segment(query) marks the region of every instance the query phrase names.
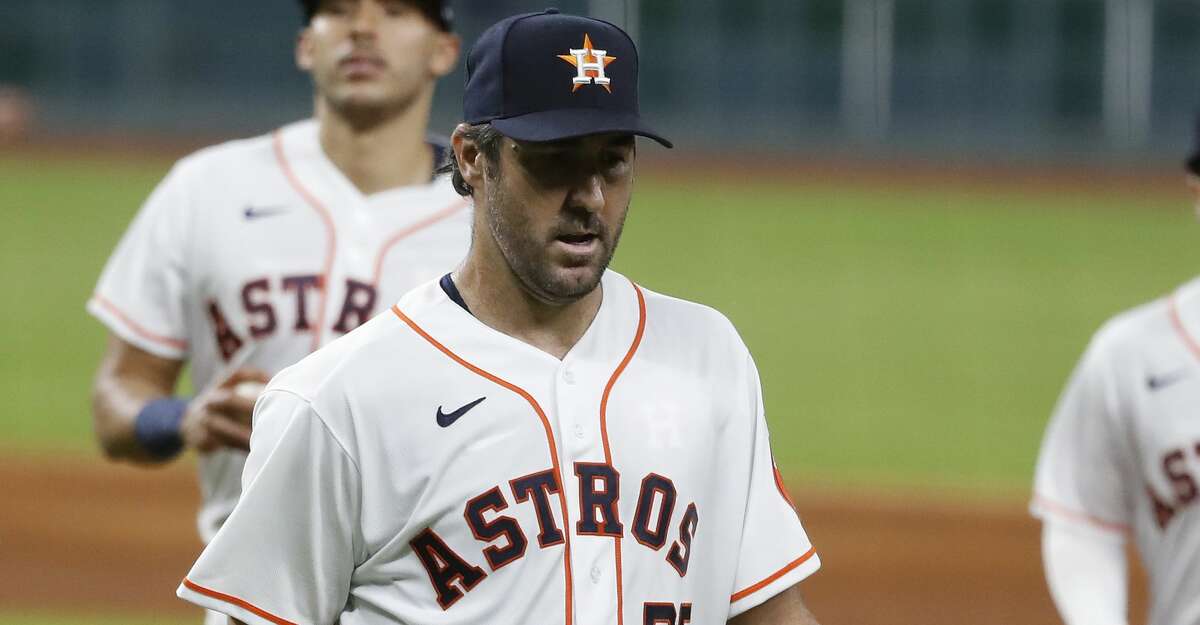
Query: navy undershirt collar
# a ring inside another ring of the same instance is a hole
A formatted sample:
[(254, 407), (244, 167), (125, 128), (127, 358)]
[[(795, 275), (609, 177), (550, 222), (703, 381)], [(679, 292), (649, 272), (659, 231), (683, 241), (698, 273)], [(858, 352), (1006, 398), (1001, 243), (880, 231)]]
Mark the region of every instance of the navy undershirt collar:
[(447, 273), (440, 279), (439, 284), (448, 297), (456, 304), (469, 313), (471, 312), (461, 295), (457, 287), (453, 281), (450, 273)]

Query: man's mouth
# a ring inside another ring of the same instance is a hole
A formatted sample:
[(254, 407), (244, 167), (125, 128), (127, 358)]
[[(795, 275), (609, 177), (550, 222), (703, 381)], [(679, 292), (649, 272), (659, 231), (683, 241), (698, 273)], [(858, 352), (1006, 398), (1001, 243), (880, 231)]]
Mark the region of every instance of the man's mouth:
[(555, 247), (564, 255), (564, 259), (569, 265), (587, 264), (600, 252), (602, 241), (598, 234), (585, 232), (559, 234), (555, 239)]
[(574, 234), (562, 234), (557, 237), (557, 240), (569, 245), (578, 246), (585, 246), (589, 244), (597, 238), (597, 235), (590, 233), (576, 233)]
[(356, 53), (343, 58), (339, 63), (339, 67), (350, 77), (373, 75), (384, 69), (385, 65), (384, 61), (376, 55), (360, 53)]

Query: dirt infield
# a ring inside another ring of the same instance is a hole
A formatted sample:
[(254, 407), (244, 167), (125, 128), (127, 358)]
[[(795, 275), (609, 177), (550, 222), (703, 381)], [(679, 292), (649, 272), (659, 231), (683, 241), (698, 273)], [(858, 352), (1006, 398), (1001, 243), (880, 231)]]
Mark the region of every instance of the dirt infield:
[[(824, 624), (889, 625), (1038, 625), (1058, 622), (1043, 584), (1038, 553), (1038, 526), (1024, 514), (1024, 501), (989, 503), (950, 503), (946, 497), (831, 495), (829, 489), (808, 492), (798, 485), (792, 489), (825, 566), (804, 585), (807, 601)], [(0, 527), (0, 609), (138, 614), (185, 615), (194, 612), (172, 592), (199, 550), (191, 516), (199, 496), (189, 464), (154, 470), (122, 467), (96, 459), (55, 459), (7, 454), (0, 462), (0, 478), (6, 497)], [(1141, 615), (1144, 602), (1135, 598), (1134, 615)]]

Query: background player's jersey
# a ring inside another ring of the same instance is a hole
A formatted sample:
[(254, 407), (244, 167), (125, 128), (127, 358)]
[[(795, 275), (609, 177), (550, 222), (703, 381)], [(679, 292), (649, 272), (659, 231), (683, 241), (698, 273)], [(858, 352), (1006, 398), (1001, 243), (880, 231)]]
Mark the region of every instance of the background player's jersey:
[[(197, 391), (218, 383), (238, 367), (252, 367), (275, 373), (380, 312), (414, 286), (449, 271), (465, 257), (469, 241), (470, 208), (443, 176), (426, 184), (396, 188), (365, 197), (328, 159), (318, 143), (318, 124), (311, 119), (286, 126), (270, 135), (213, 146), (180, 160), (147, 200), (106, 265), (88, 309), (118, 337), (157, 356), (190, 361), (192, 385)], [(229, 450), (199, 456), (203, 503), (198, 520), (202, 538), (209, 540), (237, 502), (245, 453)]]
[(1032, 512), (1043, 519), (1090, 523), (1106, 529), (1132, 533), (1150, 579), (1152, 602), (1150, 625), (1200, 623), (1200, 481), (1200, 280), (1188, 283), (1171, 296), (1117, 316), (1097, 333), (1071, 378), (1047, 430), (1038, 463)]
[(820, 565), (772, 461), (756, 368), (729, 321), (711, 309), (638, 289), (611, 270), (603, 277), (604, 300), (589, 330), (562, 360), (482, 324), (450, 299), (436, 281), (407, 294), (393, 310), (279, 375), (258, 402), (244, 498), (178, 590), (183, 598), (253, 623), (291, 622), (353, 625), (395, 623), (721, 624), (815, 572)]

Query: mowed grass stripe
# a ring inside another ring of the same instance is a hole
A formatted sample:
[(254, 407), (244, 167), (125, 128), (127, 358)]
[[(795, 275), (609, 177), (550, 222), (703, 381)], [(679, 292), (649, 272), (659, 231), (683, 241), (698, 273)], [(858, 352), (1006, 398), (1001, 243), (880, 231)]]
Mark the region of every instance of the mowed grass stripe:
[[(1011, 489), (1027, 484), (1046, 416), (1087, 338), (1110, 314), (1169, 291), (1200, 266), (1200, 234), (1180, 196), (1132, 198), (1025, 192), (978, 194), (930, 188), (858, 188), (853, 186), (657, 181), (648, 175), (640, 182), (615, 267), (652, 289), (710, 304), (731, 316), (753, 351), (762, 374), (776, 457), (789, 478)], [(13, 416), (0, 422), (0, 441), (9, 446), (85, 450), (91, 446), (87, 402), (88, 387), (104, 332), (82, 309), (102, 265), (144, 197), (167, 169), (167, 165), (24, 164), (0, 159), (0, 205), (6, 206), (0, 274), (14, 295), (0, 314), (7, 329), (0, 354), (0, 387), (10, 399)]]
[(91, 376), (103, 346), (104, 332), (83, 309), (106, 259), (138, 207), (170, 165), (102, 164), (92, 161), (69, 162), (0, 160), (0, 202), (4, 221), (0, 231), (0, 274), (6, 294), (0, 315), (0, 393), (9, 400), (7, 417), (0, 421), (0, 440), (9, 447), (52, 446), (74, 448), (90, 447), (91, 432), (88, 397)]
[(1169, 291), (1200, 267), (1200, 233), (1182, 199), (1177, 206), (1169, 192), (1158, 198), (1104, 200), (1067, 194), (1029, 196), (1019, 192), (988, 196), (954, 191), (804, 186), (783, 189), (695, 186), (654, 187), (637, 195), (617, 264), (651, 288), (710, 303), (730, 315), (752, 349), (762, 374), (775, 454), (791, 480), (831, 479), (894, 484), (1020, 489), (1027, 485), (1044, 425), (1064, 381), (1091, 333), (1111, 314)]

